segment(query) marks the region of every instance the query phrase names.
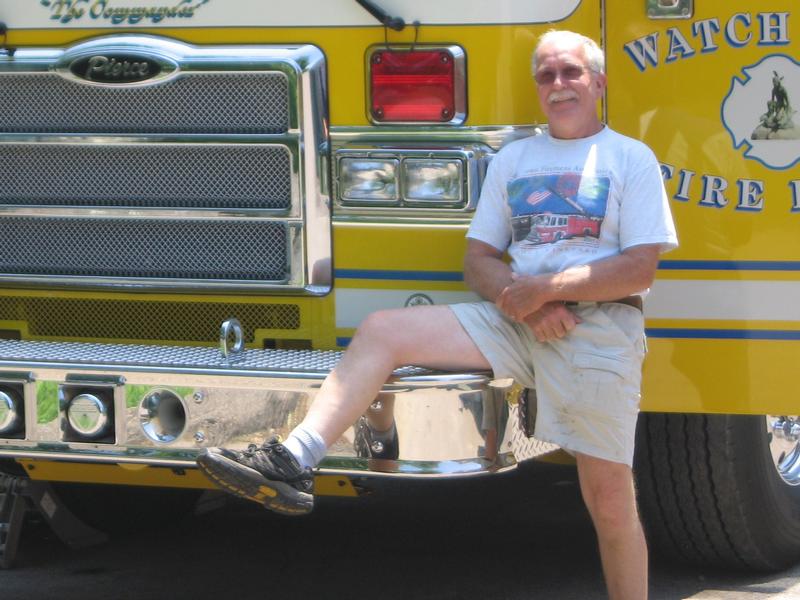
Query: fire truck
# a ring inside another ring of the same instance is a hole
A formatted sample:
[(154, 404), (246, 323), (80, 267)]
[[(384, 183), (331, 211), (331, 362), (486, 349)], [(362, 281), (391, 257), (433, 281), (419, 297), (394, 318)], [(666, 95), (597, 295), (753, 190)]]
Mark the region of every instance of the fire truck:
[(548, 243), (580, 236), (598, 238), (599, 234), (601, 219), (581, 215), (548, 213), (535, 216), (533, 220), (534, 239), (539, 243)]
[[(27, 509), (35, 505), (65, 538), (80, 539), (91, 510), (110, 512), (144, 488), (170, 498), (211, 488), (194, 467), (196, 454), (207, 446), (239, 447), (294, 428), (363, 317), (375, 309), (476, 299), (463, 282), (464, 238), (490, 158), (511, 141), (546, 130), (529, 70), (537, 37), (551, 28), (577, 30), (602, 43), (610, 85), (599, 109), (608, 125), (651, 146), (660, 162), (682, 246), (664, 257), (645, 307), (649, 340), (635, 463), (640, 504), (651, 547), (687, 561), (741, 569), (779, 569), (800, 558), (800, 403), (796, 393), (800, 346), (800, 21), (795, 0), (493, 0), (294, 0), (0, 0), (0, 520), (0, 558), (9, 564)], [(527, 460), (563, 461), (564, 452), (531, 436), (532, 395), (487, 373), (442, 373), (411, 366), (396, 371), (370, 410), (393, 410), (400, 441), (398, 460), (377, 460), (354, 451), (352, 430), (334, 445), (317, 474), (317, 493), (356, 497), (369, 482), (405, 477), (431, 481), (504, 472)]]

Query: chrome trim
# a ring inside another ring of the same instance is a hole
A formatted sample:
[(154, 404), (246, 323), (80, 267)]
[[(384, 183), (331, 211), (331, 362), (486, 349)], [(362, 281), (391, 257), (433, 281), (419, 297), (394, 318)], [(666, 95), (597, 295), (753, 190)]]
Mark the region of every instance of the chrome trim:
[[(145, 435), (156, 444), (167, 444), (175, 441), (185, 432), (187, 410), (185, 401), (177, 394), (167, 389), (156, 388), (149, 391), (143, 398), (138, 407), (140, 426)], [(179, 408), (180, 415), (177, 420), (174, 415), (168, 414), (170, 404)], [(195, 442), (197, 440), (198, 431), (195, 435)]]
[(694, 0), (645, 0), (647, 16), (651, 19), (690, 19), (694, 13)]
[[(111, 86), (148, 85), (161, 83), (166, 80), (179, 75), (181, 69), (175, 56), (162, 55), (149, 48), (145, 51), (137, 44), (132, 44), (127, 48), (125, 42), (115, 49), (103, 44), (95, 44), (91, 42), (79, 47), (69, 50), (63, 54), (51, 69), (63, 77), (72, 81), (88, 85)], [(85, 59), (89, 59), (102, 53), (110, 55), (115, 54), (139, 55), (143, 59), (152, 61), (158, 64), (160, 68), (159, 74), (136, 82), (98, 82), (76, 75), (72, 68), (76, 62)]]
[[(234, 317), (223, 322), (220, 330), (219, 345), (220, 351), (224, 359), (240, 354), (244, 348), (244, 340), (243, 329), (239, 321)], [(234, 342), (232, 346), (230, 343), (230, 336), (234, 335)]]
[[(463, 124), (467, 116), (466, 56), (462, 47), (456, 45), (390, 44), (383, 44), (370, 45), (365, 54), (365, 71), (366, 79), (365, 83), (366, 113), (369, 122), (377, 126), (438, 126), (459, 125)], [(454, 113), (453, 118), (447, 121), (435, 122), (393, 121), (388, 123), (377, 120), (373, 117), (371, 109), (371, 79), (372, 57), (379, 50), (408, 51), (412, 50), (429, 51), (442, 51), (447, 52), (453, 57), (454, 77)]]
[[(373, 478), (434, 479), (444, 479), (454, 477), (484, 476), (507, 471), (516, 468), (517, 462), (512, 459), (498, 463), (481, 458), (473, 459), (436, 461), (381, 461), (380, 470), (371, 468), (370, 461), (359, 458), (337, 458), (324, 458), (315, 474), (322, 475), (336, 475), (356, 478), (365, 477)], [(103, 456), (86, 451), (74, 450), (66, 452), (47, 449), (40, 451), (33, 451), (25, 447), (4, 448), (0, 439), (0, 457), (26, 459), (49, 460), (74, 464), (79, 463), (115, 465), (141, 465), (182, 470), (197, 468), (193, 457), (184, 459), (155, 457), (153, 452), (137, 452), (129, 450), (125, 457)]]
[(391, 146), (396, 145), (434, 144), (438, 146), (480, 144), (488, 146), (496, 151), (513, 141), (542, 133), (546, 127), (538, 124), (498, 126), (449, 127), (443, 128), (425, 124), (411, 129), (394, 125), (386, 125), (379, 128), (373, 127), (333, 127), (330, 133), (331, 149), (335, 152), (345, 146), (362, 144)]
[[(123, 215), (143, 219), (185, 218), (247, 219), (275, 219), (288, 223), (287, 257), (291, 273), (286, 281), (253, 281), (86, 276), (0, 275), (0, 285), (16, 285), (209, 292), (268, 292), (278, 294), (325, 295), (332, 286), (332, 246), (329, 189), (327, 90), (324, 55), (317, 47), (308, 45), (262, 46), (194, 46), (152, 35), (114, 35), (94, 39), (63, 50), (51, 48), (20, 48), (13, 57), (0, 57), (0, 84), (4, 75), (56, 73), (72, 82), (99, 87), (154, 86), (167, 80), (199, 74), (269, 71), (283, 73), (289, 82), (288, 129), (282, 134), (109, 134), (30, 134), (20, 133), (0, 135), (0, 143), (63, 144), (140, 144), (145, 147), (150, 144), (262, 144), (287, 146), (291, 156), (291, 209), (237, 209), (225, 210), (111, 207), (37, 206), (7, 205), (0, 207), (0, 219), (4, 215), (58, 216), (64, 215), (97, 218)], [(74, 76), (68, 66), (76, 59), (102, 52), (139, 55), (176, 68), (164, 76), (127, 84), (90, 82)]]
[[(193, 467), (196, 454), (203, 447), (223, 445), (237, 449), (275, 434), (286, 435), (305, 415), (323, 379), (342, 354), (337, 352), (247, 350), (225, 362), (216, 348), (194, 348), (1, 341), (2, 369), (27, 370), (34, 380), (25, 391), (26, 439), (0, 438), (0, 456), (37, 458), (83, 462), (123, 463)], [(397, 370), (377, 398), (386, 410), (392, 410), (400, 438), (400, 461), (367, 460), (356, 455), (352, 428), (331, 447), (322, 471), (395, 474), (401, 476), (464, 475), (501, 470), (515, 464), (510, 440), (517, 421), (509, 421), (506, 406), (507, 385), (492, 381), (489, 373), (444, 373), (410, 367)], [(101, 441), (82, 440), (62, 435), (66, 414), (53, 410), (59, 388), (77, 395), (87, 390), (113, 387), (114, 432)], [(171, 439), (143, 430), (142, 402), (155, 391), (176, 395), (185, 411), (185, 426)]]
[(800, 486), (800, 415), (766, 415), (766, 426), (770, 452), (773, 464), (782, 481), (789, 486)]

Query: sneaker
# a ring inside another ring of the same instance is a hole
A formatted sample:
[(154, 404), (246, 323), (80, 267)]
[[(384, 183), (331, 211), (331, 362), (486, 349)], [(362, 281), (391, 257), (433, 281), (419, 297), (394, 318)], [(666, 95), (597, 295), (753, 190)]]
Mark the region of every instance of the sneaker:
[(197, 458), (198, 467), (211, 481), (224, 490), (237, 496), (262, 504), (265, 508), (284, 515), (301, 515), (310, 513), (313, 508), (313, 475), (310, 468), (302, 468), (296, 459), (275, 437), (260, 446), (252, 444), (242, 452), (219, 448), (210, 448), (203, 451)]
[(384, 432), (376, 432), (365, 417), (361, 416), (356, 424), (355, 429), (354, 448), (357, 455), (362, 458), (370, 458), (392, 460), (397, 460), (399, 455), (399, 446), (397, 430), (393, 421), (391, 430)]

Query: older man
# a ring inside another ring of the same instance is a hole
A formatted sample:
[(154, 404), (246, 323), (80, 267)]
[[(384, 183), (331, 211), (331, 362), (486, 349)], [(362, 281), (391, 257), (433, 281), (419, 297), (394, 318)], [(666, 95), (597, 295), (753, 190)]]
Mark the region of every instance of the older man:
[[(197, 460), (202, 470), (224, 489), (286, 514), (303, 514), (313, 507), (311, 471), (334, 441), (365, 411), (393, 370), (400, 365), (412, 364), (444, 369), (492, 369), (497, 377), (510, 377), (538, 391), (537, 438), (556, 443), (575, 455), (581, 490), (596, 529), (606, 581), (612, 598), (644, 598), (647, 593), (647, 550), (636, 507), (631, 468), (643, 356), (645, 349), (641, 298), (652, 282), (660, 253), (678, 245), (657, 161), (646, 145), (610, 130), (598, 119), (597, 104), (606, 86), (603, 53), (592, 40), (569, 31), (551, 31), (542, 37), (533, 55), (533, 69), (541, 107), (548, 120), (548, 133), (512, 143), (499, 152), (491, 164), (469, 233), (465, 264), (466, 281), (486, 302), (445, 306), (428, 306), (377, 312), (365, 319), (339, 364), (323, 384), (303, 423), (281, 444), (274, 440), (240, 453), (212, 448)], [(507, 250), (511, 264), (501, 259)]]

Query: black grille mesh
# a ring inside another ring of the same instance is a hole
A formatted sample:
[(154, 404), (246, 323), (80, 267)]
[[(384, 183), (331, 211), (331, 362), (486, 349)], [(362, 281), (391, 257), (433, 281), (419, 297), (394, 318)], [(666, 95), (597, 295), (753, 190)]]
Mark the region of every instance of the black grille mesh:
[(113, 206), (143, 207), (288, 209), (291, 203), (291, 159), (288, 149), (282, 146), (206, 144), (18, 144), (0, 144), (0, 203), (32, 205)]
[(255, 329), (295, 330), (300, 328), (300, 310), (297, 304), (213, 303), (209, 302), (175, 302), (79, 299), (73, 298), (30, 298), (0, 297), (0, 320), (27, 322), (28, 335), (36, 337), (104, 340), (210, 342), (218, 340), (221, 322), (233, 316), (241, 322), (246, 342), (253, 342)]
[(126, 218), (92, 219), (61, 217), (2, 217), (0, 221), (0, 272), (8, 274), (32, 275), (37, 274), (91, 276), (282, 281), (287, 280), (287, 225), (282, 223), (267, 221), (191, 219), (149, 220)]
[(96, 86), (73, 82), (53, 73), (39, 74), (0, 74), (0, 131), (16, 133), (144, 133), (275, 134), (287, 132), (289, 125), (289, 92), (287, 76), (279, 72), (238, 72), (234, 73), (192, 73), (152, 85), (138, 86)]

